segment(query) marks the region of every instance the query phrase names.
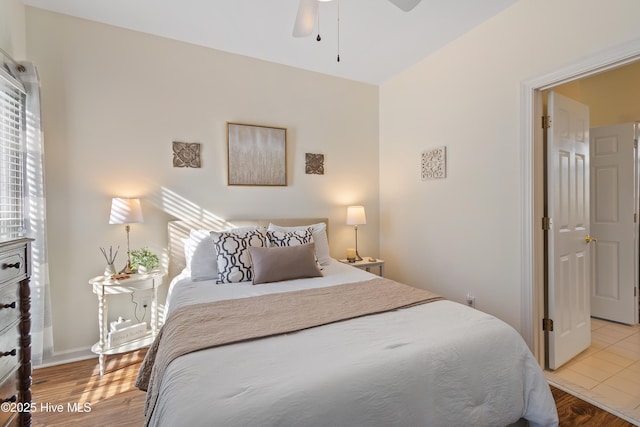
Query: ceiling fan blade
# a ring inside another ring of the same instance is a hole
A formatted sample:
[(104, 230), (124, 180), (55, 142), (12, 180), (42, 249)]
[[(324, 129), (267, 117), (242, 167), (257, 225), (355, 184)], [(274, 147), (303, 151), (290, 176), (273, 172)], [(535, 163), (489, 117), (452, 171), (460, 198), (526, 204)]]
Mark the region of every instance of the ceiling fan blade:
[(421, 0), (388, 0), (402, 10), (406, 12), (408, 12), (412, 10)]
[(318, 10), (318, 0), (300, 0), (299, 6), (293, 31), (293, 37), (305, 37), (310, 35), (313, 31)]

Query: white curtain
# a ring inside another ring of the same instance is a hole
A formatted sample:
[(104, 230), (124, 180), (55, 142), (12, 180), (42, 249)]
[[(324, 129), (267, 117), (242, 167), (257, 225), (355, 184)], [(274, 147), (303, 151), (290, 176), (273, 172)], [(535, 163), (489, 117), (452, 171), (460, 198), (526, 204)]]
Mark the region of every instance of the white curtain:
[(46, 203), (44, 183), (44, 140), (41, 125), (40, 85), (38, 73), (34, 63), (24, 62), (25, 71), (17, 73), (26, 90), (26, 158), (25, 169), (26, 173), (25, 186), (25, 226), (27, 236), (35, 239), (32, 243), (31, 309), (32, 363), (36, 366), (42, 363), (43, 359), (53, 355), (53, 340), (50, 295), (46, 232)]

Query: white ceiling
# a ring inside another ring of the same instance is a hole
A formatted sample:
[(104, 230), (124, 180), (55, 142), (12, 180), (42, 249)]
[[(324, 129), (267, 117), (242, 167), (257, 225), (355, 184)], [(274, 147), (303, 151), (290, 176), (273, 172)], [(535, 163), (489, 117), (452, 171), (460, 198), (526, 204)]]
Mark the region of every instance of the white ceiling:
[[(424, 0), (410, 12), (403, 12), (387, 0), (340, 0), (319, 4), (322, 42), (315, 41), (317, 30), (308, 38), (293, 38), (292, 31), (299, 0), (36, 0), (23, 0), (27, 5), (212, 48), (367, 83), (380, 84), (402, 70), (420, 60), (517, 1), (513, 0)], [(338, 50), (338, 8), (340, 12), (340, 63), (336, 61)]]

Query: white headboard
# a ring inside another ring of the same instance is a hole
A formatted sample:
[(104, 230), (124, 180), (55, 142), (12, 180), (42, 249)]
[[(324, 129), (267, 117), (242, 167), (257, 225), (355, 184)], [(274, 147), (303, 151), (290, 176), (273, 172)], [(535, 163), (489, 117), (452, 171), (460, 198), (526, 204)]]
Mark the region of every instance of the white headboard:
[(169, 257), (168, 276), (170, 280), (182, 271), (185, 266), (184, 246), (183, 239), (188, 238), (191, 230), (208, 230), (219, 231), (233, 227), (256, 226), (262, 226), (266, 228), (271, 223), (282, 226), (299, 226), (315, 224), (320, 222), (327, 224), (327, 236), (328, 234), (328, 218), (278, 218), (274, 219), (260, 219), (254, 220), (248, 219), (230, 220), (223, 223), (219, 223), (215, 224), (195, 221), (172, 221), (168, 222), (168, 253)]

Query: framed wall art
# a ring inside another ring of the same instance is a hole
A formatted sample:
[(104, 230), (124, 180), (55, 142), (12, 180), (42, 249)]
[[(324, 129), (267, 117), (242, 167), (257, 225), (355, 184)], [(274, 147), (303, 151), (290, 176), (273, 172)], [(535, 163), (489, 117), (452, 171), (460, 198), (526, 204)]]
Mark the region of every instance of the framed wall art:
[(241, 124), (227, 122), (228, 159), (228, 185), (271, 186), (287, 186), (286, 143), (286, 128)]
[(446, 178), (446, 146), (436, 148), (424, 151), (421, 154), (421, 176), (423, 181), (427, 180), (440, 179)]

